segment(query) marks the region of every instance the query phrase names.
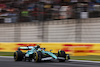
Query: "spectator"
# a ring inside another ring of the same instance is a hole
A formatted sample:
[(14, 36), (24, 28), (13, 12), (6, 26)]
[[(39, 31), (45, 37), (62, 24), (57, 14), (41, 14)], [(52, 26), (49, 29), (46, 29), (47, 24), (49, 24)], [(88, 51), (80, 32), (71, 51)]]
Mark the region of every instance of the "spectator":
[(62, 5), (59, 11), (60, 11), (60, 19), (66, 19), (67, 17), (67, 10), (68, 6), (64, 3), (62, 3)]
[(21, 22), (31, 22), (32, 20), (28, 10), (26, 9), (25, 9), (21, 11)]
[(53, 5), (52, 11), (53, 9), (52, 14), (52, 18), (55, 19), (59, 19), (59, 11), (61, 6), (59, 5)]

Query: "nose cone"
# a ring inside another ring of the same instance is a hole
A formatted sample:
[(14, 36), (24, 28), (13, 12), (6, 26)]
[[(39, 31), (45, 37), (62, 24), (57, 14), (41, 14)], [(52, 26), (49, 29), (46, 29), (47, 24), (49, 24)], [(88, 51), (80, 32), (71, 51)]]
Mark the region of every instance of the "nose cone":
[(55, 59), (58, 59), (57, 56), (52, 57)]
[(58, 59), (56, 55), (52, 53), (49, 54), (55, 59)]
[(52, 57), (54, 58), (52, 59), (58, 59), (56, 55), (51, 52), (45, 52), (48, 54)]

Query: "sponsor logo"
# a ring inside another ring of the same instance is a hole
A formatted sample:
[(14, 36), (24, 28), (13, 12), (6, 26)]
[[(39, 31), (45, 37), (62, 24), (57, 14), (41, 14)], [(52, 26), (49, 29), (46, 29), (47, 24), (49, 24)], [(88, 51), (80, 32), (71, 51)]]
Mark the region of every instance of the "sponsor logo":
[[(94, 44), (64, 44), (61, 46), (63, 46), (62, 50), (64, 50), (66, 52), (71, 52), (72, 51), (71, 47), (86, 47), (86, 49), (91, 49), (92, 48)], [(77, 50), (73, 52), (77, 53), (84, 52), (88, 52), (90, 51), (82, 50)]]
[(4, 50), (4, 48), (0, 48), (0, 50)]

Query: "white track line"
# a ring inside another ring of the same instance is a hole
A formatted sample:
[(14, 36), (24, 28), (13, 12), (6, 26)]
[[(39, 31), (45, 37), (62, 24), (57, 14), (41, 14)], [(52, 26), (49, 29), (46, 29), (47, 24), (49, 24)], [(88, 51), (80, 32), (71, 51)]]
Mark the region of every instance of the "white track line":
[(96, 63), (100, 63), (100, 61), (95, 61), (83, 60), (68, 60), (71, 61), (81, 62), (85, 62)]
[(0, 56), (0, 58), (13, 58), (13, 56)]
[[(71, 61), (81, 62), (85, 62), (96, 63), (100, 63), (100, 61), (94, 61), (82, 60), (68, 60)], [(13, 58), (13, 56), (0, 56), (0, 58)]]

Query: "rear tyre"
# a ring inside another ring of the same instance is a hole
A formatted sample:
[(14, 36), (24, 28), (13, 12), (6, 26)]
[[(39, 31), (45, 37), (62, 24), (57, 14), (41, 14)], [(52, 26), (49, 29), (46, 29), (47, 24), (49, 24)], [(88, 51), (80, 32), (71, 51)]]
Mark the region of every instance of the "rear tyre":
[(36, 52), (35, 52), (33, 56), (35, 62), (41, 62), (42, 56), (42, 52), (40, 51)]
[(58, 51), (58, 57), (62, 57), (65, 58), (65, 59), (59, 59), (59, 62), (65, 62), (66, 59), (66, 54), (65, 51)]
[(22, 51), (18, 50), (19, 51), (14, 52), (14, 60), (17, 61), (22, 61), (23, 57), (23, 55)]

